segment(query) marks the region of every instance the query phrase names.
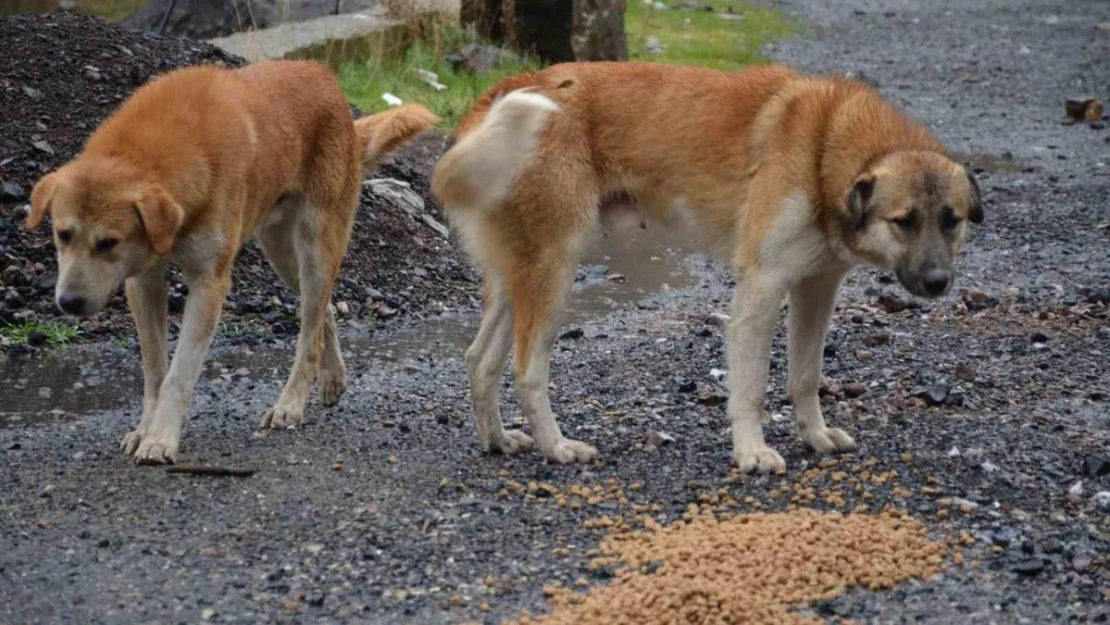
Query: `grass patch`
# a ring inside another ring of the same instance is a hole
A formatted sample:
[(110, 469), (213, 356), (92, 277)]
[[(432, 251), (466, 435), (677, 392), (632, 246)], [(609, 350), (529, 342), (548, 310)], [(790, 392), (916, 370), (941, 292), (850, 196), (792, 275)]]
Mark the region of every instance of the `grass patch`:
[[(479, 97), (502, 78), (540, 67), (537, 63), (527, 60), (506, 63), (482, 75), (475, 75), (464, 71), (456, 72), (443, 60), (444, 56), (457, 50), (464, 44), (476, 42), (476, 38), (456, 29), (445, 29), (442, 38), (435, 41), (417, 40), (404, 51), (389, 58), (384, 52), (364, 62), (348, 63), (339, 68), (338, 75), (341, 86), (351, 102), (367, 113), (376, 113), (390, 108), (381, 96), (387, 92), (406, 102), (416, 102), (426, 106), (442, 118), (441, 129), (451, 130)], [(419, 77), (417, 69), (433, 72), (447, 89), (438, 91)]]
[[(98, 16), (113, 21), (117, 21), (136, 11), (146, 4), (146, 0), (76, 0), (71, 6), (75, 12), (90, 15)], [(0, 16), (37, 13), (55, 11), (62, 7), (62, 3), (58, 0), (0, 0)]]
[[(779, 10), (723, 0), (697, 0), (702, 4), (711, 7), (711, 11), (675, 8), (660, 9), (642, 0), (628, 0), (625, 19), (630, 58), (638, 60), (697, 65), (709, 68), (728, 71), (765, 60), (760, 53), (762, 47), (770, 41), (799, 32), (800, 26)], [(653, 36), (666, 49), (661, 53), (652, 53), (645, 48)], [(679, 0), (669, 0), (668, 5), (679, 7)]]
[(27, 344), (32, 333), (39, 332), (45, 335), (47, 345), (65, 345), (77, 339), (80, 335), (78, 327), (52, 321), (45, 322), (27, 322), (20, 324), (12, 324), (0, 326), (0, 335), (18, 344)]

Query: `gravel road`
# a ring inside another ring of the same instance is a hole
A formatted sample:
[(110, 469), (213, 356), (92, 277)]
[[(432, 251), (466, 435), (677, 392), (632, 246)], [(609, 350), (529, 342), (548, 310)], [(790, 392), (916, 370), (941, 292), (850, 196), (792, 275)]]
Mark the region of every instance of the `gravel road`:
[[(351, 387), (339, 406), (327, 410), (312, 401), (305, 427), (261, 436), (254, 426), (280, 389), (292, 349), (221, 343), (200, 383), (181, 451), (185, 461), (255, 469), (252, 478), (189, 477), (131, 465), (115, 446), (138, 418), (141, 385), (134, 346), (105, 343), (6, 361), (0, 380), (0, 623), (495, 623), (544, 606), (543, 586), (551, 582), (605, 584), (607, 573), (585, 567), (604, 530), (583, 528), (583, 520), (626, 511), (608, 498), (576, 509), (555, 506), (528, 484), (638, 487), (631, 502), (662, 505), (658, 516), (673, 519), (708, 493), (726, 489), (736, 500), (777, 511), (788, 504), (779, 490), (817, 462), (800, 448), (783, 394), (785, 336), (776, 336), (766, 431), (791, 468), (787, 477), (731, 477), (722, 388), (709, 375), (724, 364), (722, 329), (704, 321), (710, 313), (727, 312), (731, 281), (721, 267), (651, 239), (619, 245), (584, 269), (573, 316), (555, 354), (552, 397), (565, 432), (598, 445), (604, 459), (591, 467), (546, 466), (537, 454), (508, 458), (481, 454), (471, 425), (461, 352), (477, 322), (473, 312), (403, 323), (372, 336), (347, 330)], [(940, 302), (914, 301), (885, 274), (860, 270), (844, 289), (826, 351), (825, 407), (831, 421), (853, 432), (862, 449), (851, 460), (898, 472), (899, 488), (877, 486), (837, 507), (895, 505), (923, 521), (937, 540), (954, 537), (953, 558), (943, 574), (877, 594), (859, 590), (806, 609), (822, 618), (871, 623), (1102, 623), (1110, 619), (1110, 325), (1110, 130), (1060, 124), (1065, 97), (1089, 94), (1110, 100), (1110, 3), (1049, 0), (901, 2), (894, 0), (791, 0), (780, 5), (809, 25), (804, 34), (769, 49), (770, 57), (818, 72), (861, 72), (978, 167), (987, 201), (987, 222), (973, 231), (953, 295)], [(503, 413), (519, 414), (506, 377)]]

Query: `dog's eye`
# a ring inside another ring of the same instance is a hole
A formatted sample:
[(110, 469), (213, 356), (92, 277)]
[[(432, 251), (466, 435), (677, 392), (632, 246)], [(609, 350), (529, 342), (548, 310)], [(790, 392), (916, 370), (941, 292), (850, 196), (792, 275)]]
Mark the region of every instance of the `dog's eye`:
[(64, 244), (68, 244), (72, 238), (72, 232), (68, 230), (57, 231), (57, 236), (60, 242)]
[(901, 229), (905, 231), (911, 231), (914, 229), (916, 221), (915, 217), (913, 213), (909, 213), (897, 218), (891, 219), (891, 221)]
[(956, 215), (952, 208), (946, 205), (943, 210), (941, 221), (941, 226), (946, 230), (954, 230), (959, 224), (961, 220)]
[(112, 238), (107, 238), (98, 240), (95, 247), (97, 252), (105, 253), (111, 251), (119, 243), (118, 239)]

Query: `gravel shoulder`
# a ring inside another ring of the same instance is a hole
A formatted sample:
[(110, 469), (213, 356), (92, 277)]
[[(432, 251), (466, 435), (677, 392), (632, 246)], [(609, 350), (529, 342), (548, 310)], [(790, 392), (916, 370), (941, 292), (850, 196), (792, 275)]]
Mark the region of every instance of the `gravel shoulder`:
[[(506, 458), (480, 453), (471, 422), (461, 351), (476, 320), (471, 303), (422, 323), (415, 316), (368, 337), (364, 327), (344, 330), (352, 385), (339, 406), (327, 409), (311, 401), (304, 428), (255, 434), (256, 421), (279, 392), (292, 350), (283, 340), (217, 346), (199, 387), (181, 453), (190, 462), (253, 468), (252, 478), (197, 478), (132, 467), (114, 448), (138, 418), (140, 390), (135, 347), (108, 342), (4, 362), (3, 404), (33, 407), (37, 418), (0, 428), (0, 621), (18, 623), (270, 622), (275, 623), (495, 623), (544, 606), (543, 587), (550, 582), (604, 584), (611, 573), (586, 567), (605, 530), (582, 527), (590, 518), (630, 515), (631, 505), (658, 504), (660, 518), (672, 519), (724, 488), (744, 510), (785, 510), (790, 501), (782, 491), (818, 465), (797, 442), (790, 407), (784, 403), (785, 335), (775, 336), (766, 436), (791, 467), (785, 478), (731, 476), (723, 393), (709, 369), (724, 366), (723, 336), (706, 315), (727, 311), (731, 282), (724, 269), (704, 259), (658, 252), (635, 258), (598, 257), (585, 272), (576, 315), (556, 347), (552, 397), (565, 432), (598, 445), (603, 460), (589, 467), (549, 467), (535, 454)], [(1110, 20), (1110, 5), (1043, 0), (907, 3), (890, 0), (778, 4), (812, 25), (805, 35), (775, 44), (770, 56), (814, 72), (860, 72), (980, 167), (988, 218), (968, 242), (954, 294), (940, 302), (913, 301), (885, 274), (860, 270), (844, 288), (826, 350), (824, 404), (829, 420), (853, 432), (862, 449), (838, 467), (873, 462), (872, 472), (897, 471), (896, 483), (876, 484), (839, 502), (812, 501), (820, 509), (895, 506), (922, 520), (937, 540), (952, 540), (952, 557), (943, 574), (878, 593), (855, 591), (808, 609), (822, 619), (877, 623), (1098, 623), (1110, 620), (1110, 494), (1110, 433), (1110, 253), (1110, 131), (1059, 124), (1064, 97), (1090, 93), (1110, 100), (1110, 33), (1096, 26)], [(629, 504), (606, 499), (561, 509), (528, 483), (566, 490), (579, 485), (627, 490)], [(508, 377), (502, 387), (503, 415), (520, 423)], [(617, 299), (614, 273), (626, 274), (629, 299)], [(477, 287), (458, 282), (460, 294), (473, 299)]]

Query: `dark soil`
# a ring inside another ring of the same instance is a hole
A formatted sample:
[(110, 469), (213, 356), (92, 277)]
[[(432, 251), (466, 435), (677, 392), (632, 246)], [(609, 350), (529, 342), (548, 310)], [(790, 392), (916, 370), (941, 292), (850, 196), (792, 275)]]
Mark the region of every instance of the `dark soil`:
[[(39, 322), (59, 316), (52, 302), (57, 262), (48, 227), (25, 233), (21, 227), (30, 190), (41, 175), (60, 166), (79, 151), (87, 135), (135, 89), (154, 75), (183, 66), (207, 62), (236, 68), (246, 62), (207, 44), (128, 31), (100, 19), (61, 12), (44, 15), (0, 19), (0, 37), (6, 50), (0, 58), (0, 116), (5, 120), (0, 146), (0, 319), (9, 323)], [(365, 191), (363, 196), (351, 243), (333, 301), (347, 303), (350, 318), (358, 326), (373, 309), (376, 323), (407, 316), (438, 313), (471, 304), (475, 274), (441, 236), (396, 206)], [(249, 341), (296, 333), (295, 298), (283, 287), (253, 242), (242, 251), (235, 269), (233, 290), (226, 305), (224, 340)], [(407, 181), (425, 199), (427, 211), (439, 222), (445, 222), (428, 195), (427, 179), (445, 139), (431, 132), (405, 150), (391, 156), (377, 175)], [(78, 322), (85, 336), (128, 335), (133, 331), (121, 291), (104, 313)], [(180, 313), (186, 291), (175, 274), (170, 311)]]

